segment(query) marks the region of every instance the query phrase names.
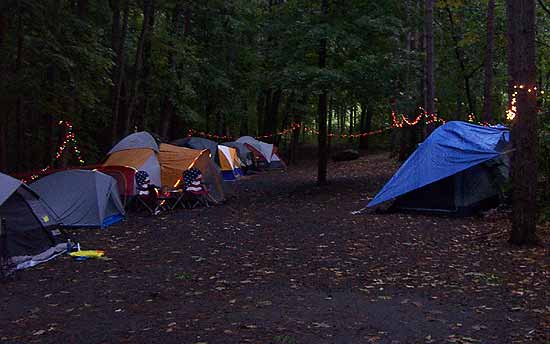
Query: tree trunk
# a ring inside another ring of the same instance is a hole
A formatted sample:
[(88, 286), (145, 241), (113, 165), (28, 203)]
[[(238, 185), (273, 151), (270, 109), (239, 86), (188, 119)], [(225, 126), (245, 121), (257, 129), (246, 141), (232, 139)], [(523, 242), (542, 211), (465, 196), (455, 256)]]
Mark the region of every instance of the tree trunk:
[(484, 94), (484, 103), (482, 117), (483, 121), (487, 123), (492, 122), (492, 104), (493, 70), (494, 41), (494, 22), (495, 0), (489, 0), (487, 12), (487, 36), (486, 51), (484, 65), (485, 71)]
[[(0, 94), (0, 172), (7, 172), (8, 160), (7, 162), (8, 157), (7, 150), (8, 146), (7, 143), (8, 123), (9, 125), (8, 116), (8, 100), (4, 94)], [(4, 51), (7, 42), (8, 24), (8, 18), (4, 14), (0, 13), (0, 51)], [(4, 76), (8, 76), (8, 62), (3, 60), (4, 56), (0, 54), (0, 74)]]
[(353, 142), (353, 138), (351, 136), (353, 133), (353, 123), (355, 119), (355, 105), (353, 105), (350, 110), (349, 113), (349, 137), (348, 139), (351, 144)]
[[(279, 109), (282, 96), (282, 88), (277, 88), (272, 96), (269, 112), (269, 118), (266, 123), (266, 134), (274, 134), (277, 130), (277, 122)], [(272, 143), (276, 141), (274, 136), (266, 140)]]
[[(360, 118), (359, 130), (361, 134), (365, 133), (365, 124), (366, 110), (365, 105), (366, 104), (362, 103), (360, 105), (361, 109)], [(367, 145), (365, 141), (366, 136), (361, 135), (359, 138), (359, 150), (365, 150)]]
[(142, 78), (143, 59), (145, 42), (148, 38), (150, 27), (151, 27), (150, 22), (153, 9), (153, 0), (143, 0), (143, 20), (142, 27), (136, 51), (130, 93), (129, 91), (130, 96), (126, 115), (124, 123), (123, 136), (125, 136), (129, 134), (138, 98), (138, 92), (141, 76)]
[(170, 139), (169, 132), (174, 112), (173, 102), (171, 100), (169, 95), (165, 95), (163, 101), (161, 113), (161, 121), (159, 130), (159, 134), (163, 139), (168, 140)]
[(265, 90), (265, 95), (263, 111), (263, 115), (262, 117), (263, 121), (260, 132), (261, 134), (265, 134), (269, 129), (269, 123), (271, 107), (272, 96), (273, 90), (270, 88)]
[[(139, 115), (136, 121), (137, 126), (142, 130), (143, 130), (147, 127), (146, 120), (148, 117), (150, 101), (153, 96), (151, 91), (152, 87), (153, 80), (152, 69), (153, 62), (152, 61), (152, 35), (148, 34), (145, 43), (144, 52), (143, 60), (144, 58), (143, 67), (143, 100), (141, 104), (141, 109), (138, 114)], [(155, 9), (153, 6), (151, 9), (151, 16), (149, 22), (149, 32), (153, 32), (154, 28), (155, 18)]]
[(510, 84), (517, 86), (517, 110), (512, 129), (512, 143), (515, 150), (512, 157), (513, 209), (511, 234), (509, 242), (516, 245), (532, 245), (540, 243), (536, 234), (536, 203), (537, 167), (537, 92), (533, 90), (536, 86), (536, 49), (535, 0), (507, 0), (508, 50), (509, 76)]
[[(319, 130), (318, 141), (318, 173), (317, 184), (322, 185), (327, 184), (327, 166), (328, 162), (327, 141), (327, 91), (324, 86), (320, 96), (319, 94), (318, 115)], [(319, 68), (322, 69), (326, 68), (327, 42), (326, 37), (322, 37), (320, 41), (319, 52)], [(326, 23), (328, 12), (328, 0), (321, 0), (321, 11), (322, 21)], [(327, 35), (325, 31), (323, 35)]]
[(111, 7), (113, 12), (112, 27), (112, 48), (116, 53), (116, 58), (114, 62), (114, 66), (112, 76), (113, 86), (111, 92), (111, 110), (112, 116), (111, 139), (114, 145), (118, 140), (118, 129), (120, 110), (120, 105), (121, 89), (124, 77), (125, 59), (125, 40), (128, 26), (129, 8), (129, 0), (125, 0), (124, 16), (122, 26), (120, 24), (121, 0), (111, 0)]
[[(16, 111), (15, 115), (16, 121), (17, 145), (17, 158), (16, 167), (19, 171), (25, 168), (26, 154), (27, 150), (25, 146), (24, 131), (26, 115), (23, 108), (24, 100), (22, 95), (18, 94), (16, 101)], [(20, 76), (23, 59), (23, 50), (24, 38), (22, 16), (19, 12), (17, 22), (17, 51), (15, 67), (15, 79), (17, 80)]]
[[(361, 105), (362, 109), (363, 125), (362, 132), (365, 133), (369, 133), (372, 129), (372, 119), (373, 113), (370, 109), (368, 105), (365, 103)], [(368, 152), (369, 144), (369, 136), (361, 136), (360, 141), (360, 149), (366, 151), (364, 152)]]
[[(426, 84), (425, 104), (426, 106), (425, 110), (429, 116), (436, 113), (435, 105), (435, 82), (434, 69), (435, 65), (434, 60), (434, 38), (433, 23), (434, 21), (433, 16), (434, 0), (425, 0), (425, 38), (426, 60), (425, 62), (426, 66), (426, 74), (425, 76)], [(431, 132), (432, 128), (425, 128), (424, 124), (423, 122), (421, 130), (423, 139), (426, 135), (426, 131)]]
[(332, 125), (333, 103), (333, 99), (331, 96), (328, 101), (327, 116), (327, 122), (328, 120), (327, 129), (327, 153), (330, 157), (331, 151), (331, 147), (333, 139), (334, 138), (330, 135), (332, 132)]
[(453, 17), (452, 12), (449, 6), (447, 4), (446, 9), (448, 15), (451, 31), (451, 35), (453, 39), (454, 43), (454, 47), (455, 55), (459, 64), (460, 69), (464, 80), (464, 86), (470, 114), (475, 113), (475, 103), (471, 93), (470, 80), (472, 74), (467, 72), (466, 67), (464, 55), (461, 49), (459, 44), (460, 40), (455, 31), (455, 25)]

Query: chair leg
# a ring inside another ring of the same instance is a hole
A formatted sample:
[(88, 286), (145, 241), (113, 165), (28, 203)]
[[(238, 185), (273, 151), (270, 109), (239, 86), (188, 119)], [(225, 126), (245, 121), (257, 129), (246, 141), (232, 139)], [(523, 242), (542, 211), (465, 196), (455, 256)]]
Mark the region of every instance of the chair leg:
[(155, 210), (150, 207), (144, 200), (138, 197), (137, 198), (137, 204), (142, 206), (147, 210), (148, 210), (151, 215), (155, 215), (156, 209)]

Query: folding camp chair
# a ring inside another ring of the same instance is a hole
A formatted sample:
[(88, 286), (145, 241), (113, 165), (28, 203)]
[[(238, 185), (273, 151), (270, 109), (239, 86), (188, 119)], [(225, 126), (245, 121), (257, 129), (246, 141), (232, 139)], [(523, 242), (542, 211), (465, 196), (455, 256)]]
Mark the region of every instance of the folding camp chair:
[(153, 215), (157, 215), (164, 211), (169, 209), (164, 198), (161, 194), (159, 188), (154, 185), (150, 184), (149, 174), (144, 171), (138, 171), (135, 176), (136, 184), (137, 195), (135, 196), (138, 205), (141, 206), (147, 210)]
[(183, 193), (180, 197), (181, 201), (185, 200), (190, 208), (194, 208), (199, 205), (210, 206), (209, 201), (209, 197), (210, 197), (207, 186), (203, 182), (202, 177), (202, 173), (199, 169), (195, 168), (187, 169), (183, 174)]

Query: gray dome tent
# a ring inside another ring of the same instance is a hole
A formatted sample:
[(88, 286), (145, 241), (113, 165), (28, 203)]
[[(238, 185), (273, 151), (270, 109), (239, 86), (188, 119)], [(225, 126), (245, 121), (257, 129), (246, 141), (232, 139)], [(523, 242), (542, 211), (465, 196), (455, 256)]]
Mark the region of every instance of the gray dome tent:
[(59, 242), (59, 232), (56, 228), (58, 224), (56, 215), (43, 200), (26, 185), (11, 177), (0, 173), (0, 218), (5, 220), (6, 227), (1, 229), (6, 233), (6, 244), (7, 254), (16, 269), (21, 269), (31, 267), (37, 264), (51, 259), (65, 251), (67, 245)]
[(68, 227), (98, 227), (105, 228), (124, 219), (124, 208), (119, 198), (116, 180), (110, 176), (97, 171), (83, 170), (68, 170), (49, 175), (40, 179), (30, 186), (34, 191), (47, 201), (59, 218), (61, 225)]
[(151, 149), (158, 153), (160, 151), (159, 146), (157, 142), (153, 136), (149, 133), (144, 131), (135, 133), (129, 135), (123, 139), (110, 150), (107, 155), (124, 150), (140, 148), (144, 148)]
[(218, 156), (218, 144), (211, 140), (203, 138), (195, 137), (187, 137), (185, 138), (179, 139), (172, 142), (172, 144), (177, 146), (182, 147), (200, 150), (208, 149), (210, 152), (210, 156), (213, 160), (217, 162)]

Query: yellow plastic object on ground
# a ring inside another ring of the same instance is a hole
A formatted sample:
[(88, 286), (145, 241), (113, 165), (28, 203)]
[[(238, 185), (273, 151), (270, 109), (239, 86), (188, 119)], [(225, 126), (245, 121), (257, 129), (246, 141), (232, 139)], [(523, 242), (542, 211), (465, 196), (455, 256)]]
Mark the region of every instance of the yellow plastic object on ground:
[(76, 257), (97, 258), (101, 258), (104, 256), (105, 252), (102, 250), (84, 250), (80, 251), (71, 252), (69, 256)]

